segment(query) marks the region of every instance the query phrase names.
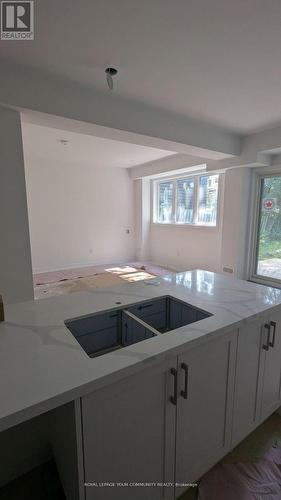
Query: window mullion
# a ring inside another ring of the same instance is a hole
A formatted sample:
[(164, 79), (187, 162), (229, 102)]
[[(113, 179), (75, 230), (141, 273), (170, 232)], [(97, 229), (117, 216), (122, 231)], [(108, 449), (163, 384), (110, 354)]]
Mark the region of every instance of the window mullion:
[(177, 182), (175, 179), (173, 182), (173, 222), (175, 225), (176, 221), (176, 213), (177, 195), (177, 190), (176, 192), (177, 186)]
[(199, 197), (199, 176), (195, 176), (194, 181), (194, 201), (193, 220), (193, 224), (197, 224), (198, 222), (198, 215)]
[(154, 220), (157, 222), (159, 222), (159, 184), (160, 183), (156, 182), (153, 187), (153, 206)]
[(160, 205), (159, 207), (160, 199), (160, 184), (158, 181), (157, 186), (157, 222), (159, 222), (160, 216)]

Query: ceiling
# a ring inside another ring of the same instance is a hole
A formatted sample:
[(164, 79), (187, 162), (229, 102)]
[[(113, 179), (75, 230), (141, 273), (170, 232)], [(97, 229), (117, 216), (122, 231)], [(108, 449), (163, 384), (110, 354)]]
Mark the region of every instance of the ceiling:
[(0, 41), (0, 58), (41, 69), (101, 91), (106, 91), (104, 68), (115, 65), (119, 70), (114, 91), (118, 95), (223, 127), (228, 130), (243, 133), (248, 133), (267, 128), (281, 123), (280, 83), (281, 79), (281, 0), (140, 0), (84, 0), (80, 3), (73, 0), (35, 0), (36, 33), (34, 41)]
[[(28, 123), (22, 123), (22, 128), (24, 151), (25, 158), (47, 158), (50, 163), (53, 161), (57, 163), (61, 162), (82, 165), (88, 165), (100, 168), (129, 168), (155, 160), (170, 156), (174, 153), (153, 148), (107, 139), (92, 136), (58, 129), (40, 126)], [(65, 145), (61, 140), (68, 141)]]

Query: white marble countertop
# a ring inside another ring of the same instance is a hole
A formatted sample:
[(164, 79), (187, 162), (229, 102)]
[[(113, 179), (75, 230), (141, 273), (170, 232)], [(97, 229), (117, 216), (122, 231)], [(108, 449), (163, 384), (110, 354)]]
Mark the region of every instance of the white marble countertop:
[[(39, 414), (49, 410), (169, 357), (177, 354), (205, 340), (212, 335), (219, 335), (222, 329), (236, 327), (257, 315), (281, 304), (281, 290), (250, 283), (201, 270), (195, 270), (154, 279), (158, 286), (149, 285), (145, 282), (126, 283), (110, 288), (98, 289), (6, 306), (6, 321), (0, 324), (0, 431)], [(213, 316), (170, 332), (95, 358), (90, 359), (64, 324), (65, 320), (79, 316), (119, 307), (115, 302), (121, 302), (123, 306), (162, 295), (170, 295), (210, 312)]]

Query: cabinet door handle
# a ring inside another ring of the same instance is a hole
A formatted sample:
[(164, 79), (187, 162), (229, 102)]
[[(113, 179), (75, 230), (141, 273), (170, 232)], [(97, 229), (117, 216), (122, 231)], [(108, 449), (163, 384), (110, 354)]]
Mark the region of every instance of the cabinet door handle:
[(273, 348), (275, 343), (276, 327), (276, 322), (272, 321), (270, 321), (270, 328), (272, 325), (273, 329), (273, 336), (272, 341), (268, 343), (269, 346)]
[(185, 377), (184, 380), (184, 389), (180, 391), (182, 392), (180, 393), (183, 398), (187, 400), (188, 398), (188, 372), (189, 368), (187, 364), (182, 362), (181, 367), (184, 372)]
[(170, 396), (170, 400), (175, 406), (177, 403), (177, 370), (175, 368), (171, 368), (170, 373), (173, 375), (174, 379), (174, 392), (173, 396)]
[(270, 334), (270, 323), (269, 325), (268, 323), (264, 325), (264, 328), (267, 329), (267, 337), (266, 344), (263, 344), (262, 348), (267, 351), (269, 350)]

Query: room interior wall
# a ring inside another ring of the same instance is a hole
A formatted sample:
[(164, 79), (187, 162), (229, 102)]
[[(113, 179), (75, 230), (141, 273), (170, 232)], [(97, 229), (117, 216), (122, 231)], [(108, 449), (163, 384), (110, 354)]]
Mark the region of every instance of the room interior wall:
[[(221, 237), (223, 198), (223, 188), (224, 176), (221, 175), (219, 202), (218, 223), (217, 227), (188, 226), (167, 225), (151, 223), (150, 234), (150, 254), (152, 261), (157, 262), (168, 267), (179, 271), (199, 268), (219, 272), (220, 262)], [(151, 192), (153, 192), (152, 184), (151, 186)], [(151, 211), (151, 222), (153, 215)]]
[(25, 162), (28, 208), (30, 227), (33, 273), (91, 265), (130, 261), (135, 258), (135, 223), (133, 199), (134, 195), (133, 182), (130, 178), (127, 170), (122, 168), (95, 168), (88, 164), (74, 164), (59, 162), (49, 162), (47, 158), (27, 157)]
[(191, 227), (187, 228), (183, 227), (158, 225), (151, 226), (151, 248), (150, 253), (152, 261), (167, 267), (178, 271), (187, 270), (198, 268), (215, 271), (219, 271), (220, 230), (213, 228), (203, 228)]
[(209, 227), (185, 226), (150, 224), (150, 244), (147, 253), (152, 261), (179, 271), (200, 268), (216, 272), (224, 273), (223, 269), (225, 266), (233, 269), (233, 276), (246, 279), (245, 270), (245, 255), (247, 251), (247, 233), (248, 211), (251, 173), (249, 168), (228, 169), (221, 177), (218, 224), (216, 228)]
[(21, 128), (20, 114), (13, 110), (0, 107), (0, 149), (1, 153), (0, 184), (0, 225), (1, 229), (0, 260), (0, 292), (3, 296), (4, 302), (10, 303), (33, 299), (33, 290), (29, 233), (25, 181), (23, 150)]
[(150, 180), (146, 178), (142, 178), (134, 181), (134, 191), (136, 235), (136, 257), (138, 261), (150, 260), (150, 225), (151, 203)]
[(253, 176), (251, 168), (242, 167), (229, 170), (225, 178), (224, 195), (224, 200), (222, 230), (221, 265), (221, 272), (225, 266), (232, 268), (236, 277), (243, 279), (248, 279), (247, 270), (248, 255), (250, 244), (250, 231), (249, 231), (251, 220), (250, 207)]
[[(230, 155), (239, 155), (241, 150), (241, 139), (239, 135), (194, 119), (156, 107), (152, 107), (142, 102), (133, 101), (122, 97), (117, 93), (112, 93), (110, 100), (106, 92), (100, 92), (92, 87), (81, 85), (62, 78), (57, 78), (49, 72), (40, 71), (39, 68), (23, 68), (18, 65), (6, 64), (2, 61), (1, 68), (5, 78), (0, 79), (0, 99), (2, 103), (22, 109), (49, 114), (90, 124), (107, 129), (110, 133), (114, 132), (114, 137), (127, 142), (134, 142), (162, 149), (166, 149), (165, 145), (169, 144), (167, 150), (190, 154), (200, 154), (205, 157), (215, 159)], [(22, 85), (22, 74), (26, 85)]]

